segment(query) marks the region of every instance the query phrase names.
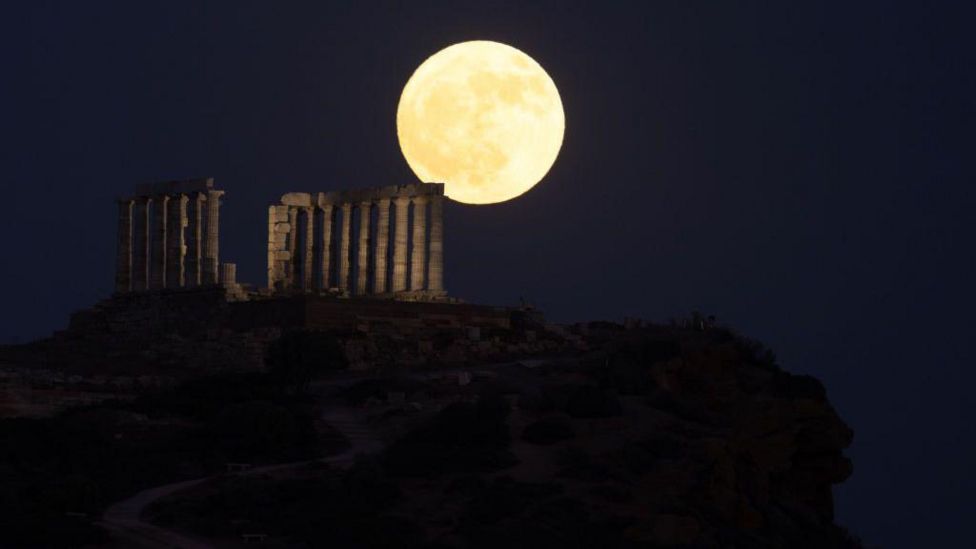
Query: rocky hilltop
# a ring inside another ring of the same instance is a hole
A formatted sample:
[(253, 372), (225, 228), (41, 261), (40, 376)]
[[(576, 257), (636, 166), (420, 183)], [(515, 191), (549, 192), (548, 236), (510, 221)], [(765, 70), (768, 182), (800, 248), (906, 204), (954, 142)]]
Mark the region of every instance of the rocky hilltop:
[[(75, 314), (68, 329), (45, 341), (2, 349), (4, 413), (37, 418), (0, 420), (0, 518), (0, 528), (15, 546), (101, 545), (110, 541), (95, 519), (110, 505), (141, 489), (214, 474), (210, 481), (153, 504), (150, 516), (160, 527), (234, 547), (244, 534), (260, 532), (273, 547), (859, 547), (859, 543), (833, 522), (832, 486), (847, 479), (853, 468), (844, 454), (853, 434), (831, 407), (819, 380), (783, 371), (765, 346), (698, 317), (664, 324), (594, 322), (569, 326), (550, 325), (535, 311), (454, 304), (379, 302), (302, 296), (235, 301), (206, 288), (197, 292), (124, 296)], [(229, 463), (292, 464), (265, 475), (221, 475)], [(345, 444), (360, 457), (340, 463), (323, 457)]]
[(351, 468), (319, 466), (255, 478), (224, 478), (154, 504), (151, 519), (167, 528), (228, 542), (247, 532), (262, 532), (282, 546), (433, 547), (860, 547), (859, 542), (833, 523), (832, 486), (849, 477), (853, 467), (843, 453), (853, 434), (831, 407), (820, 381), (783, 372), (767, 349), (726, 329), (695, 322), (640, 326), (594, 323), (574, 327), (587, 350), (558, 358), (518, 361), (486, 367), (375, 374), (340, 383), (312, 382), (309, 389), (320, 406), (344, 411), (360, 423), (351, 437), (371, 436), (382, 450), (360, 457)]

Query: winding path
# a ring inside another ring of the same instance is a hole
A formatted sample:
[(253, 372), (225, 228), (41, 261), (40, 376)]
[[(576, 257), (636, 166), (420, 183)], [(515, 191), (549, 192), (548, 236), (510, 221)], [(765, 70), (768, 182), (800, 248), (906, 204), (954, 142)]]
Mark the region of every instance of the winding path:
[[(162, 498), (221, 477), (221, 474), (163, 485), (144, 490), (126, 499), (110, 505), (106, 510), (98, 524), (110, 532), (115, 540), (126, 547), (137, 547), (151, 549), (212, 549), (212, 545), (203, 540), (191, 538), (183, 534), (150, 523), (142, 519), (142, 514), (149, 505)], [(342, 453), (320, 459), (276, 464), (253, 468), (236, 475), (243, 476), (262, 474), (297, 467), (315, 462), (332, 464), (342, 467), (351, 465), (356, 455), (372, 453), (381, 449), (383, 445), (364, 422), (360, 414), (347, 409), (334, 409), (323, 414), (322, 419), (343, 434), (350, 441), (350, 447)]]

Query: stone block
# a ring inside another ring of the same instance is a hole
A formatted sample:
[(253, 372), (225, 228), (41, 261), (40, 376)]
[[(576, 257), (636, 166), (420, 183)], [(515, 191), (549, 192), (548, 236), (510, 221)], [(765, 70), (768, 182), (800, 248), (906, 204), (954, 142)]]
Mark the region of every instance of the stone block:
[(279, 233), (287, 233), (291, 231), (291, 224), (286, 222), (282, 223), (276, 223), (274, 227), (274, 232)]
[(311, 195), (309, 193), (291, 192), (283, 195), (280, 200), (282, 204), (289, 206), (293, 206), (308, 207), (312, 205)]

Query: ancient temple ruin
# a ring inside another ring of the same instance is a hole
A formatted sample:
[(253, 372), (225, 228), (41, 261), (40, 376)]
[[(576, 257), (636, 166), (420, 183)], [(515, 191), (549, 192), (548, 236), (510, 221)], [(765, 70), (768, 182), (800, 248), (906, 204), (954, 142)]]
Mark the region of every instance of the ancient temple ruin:
[(402, 299), (436, 299), (445, 295), (443, 280), (443, 184), (417, 184), (315, 193), (288, 193), (283, 196), (280, 204), (269, 207), (268, 232), (268, 289), (277, 292), (332, 292), (347, 295), (396, 297)]
[(135, 195), (119, 199), (119, 221), (115, 286), (116, 294), (153, 290), (190, 288), (221, 283), (234, 284), (236, 266), (232, 264), (219, 265), (219, 217), (220, 199), (224, 191), (213, 188), (213, 178), (138, 185)]
[(236, 264), (219, 262), (219, 212), (223, 190), (215, 189), (211, 178), (140, 185), (134, 195), (120, 198), (115, 294), (224, 286), (232, 299), (245, 299), (301, 293), (343, 297), (391, 298), (401, 301), (449, 301), (443, 286), (443, 184), (421, 183), (313, 193), (287, 192), (276, 205), (268, 207), (267, 289), (249, 292), (236, 283)]
[(141, 185), (133, 195), (118, 199), (117, 269), (114, 295), (73, 313), (67, 327), (40, 343), (0, 350), (0, 360), (26, 367), (178, 375), (204, 371), (263, 369), (270, 346), (290, 332), (330, 333), (340, 344), (349, 368), (368, 368), (395, 365), (461, 364), (470, 361), (495, 361), (553, 349), (559, 338), (537, 337), (545, 319), (533, 309), (467, 303), (446, 294), (444, 287), (444, 185), (417, 184), (313, 193), (288, 193), (268, 209), (268, 281), (259, 288), (236, 282), (234, 263), (220, 263), (219, 251), (221, 191), (210, 178)]

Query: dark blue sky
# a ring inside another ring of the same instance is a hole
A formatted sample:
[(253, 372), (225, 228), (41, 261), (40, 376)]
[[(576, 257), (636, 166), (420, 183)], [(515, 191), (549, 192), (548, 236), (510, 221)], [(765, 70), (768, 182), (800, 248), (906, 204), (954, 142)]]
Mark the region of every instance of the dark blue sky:
[(660, 321), (698, 308), (773, 346), (785, 368), (822, 378), (837, 409), (855, 430), (854, 476), (837, 491), (839, 520), (870, 543), (893, 547), (948, 546), (971, 537), (976, 452), (973, 394), (974, 226), (973, 124), (976, 113), (976, 45), (970, 35), (974, 13), (961, 7), (878, 3), (709, 2), (541, 3), (402, 3), (363, 6), (234, 1), (225, 4), (168, 2), (151, 9), (140, 2), (31, 2), (5, 7), (2, 18), (2, 235), (0, 340), (27, 340), (64, 326), (69, 312), (91, 304), (111, 291), (116, 223), (114, 197), (145, 181), (212, 175), (227, 192), (222, 213), (222, 257), (239, 263), (239, 279), (263, 284), (266, 206), (284, 192), (412, 182), (395, 140), (395, 108), (401, 88), (419, 62), (445, 45), (474, 38), (503, 41), (527, 52), (546, 68), (561, 91), (568, 125), (562, 152), (549, 176), (531, 192), (509, 203), (485, 207), (450, 205), (447, 210), (446, 281), (451, 293), (475, 302), (511, 305), (524, 295), (558, 321), (639, 316)]

